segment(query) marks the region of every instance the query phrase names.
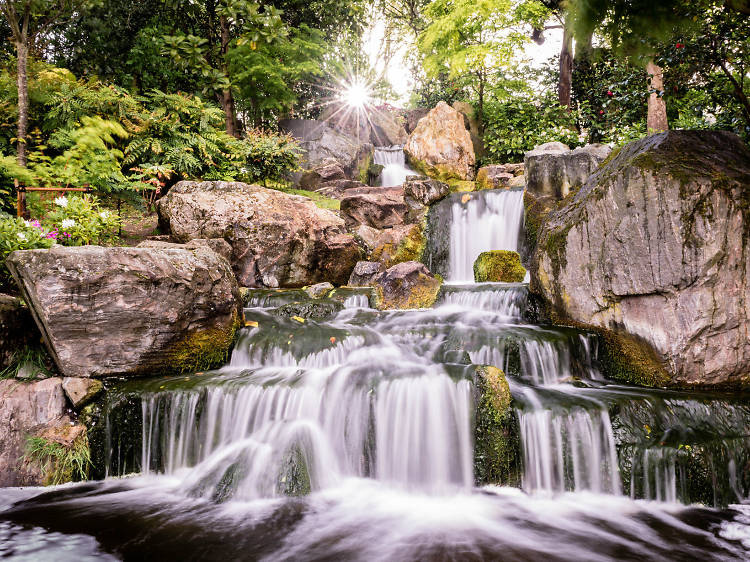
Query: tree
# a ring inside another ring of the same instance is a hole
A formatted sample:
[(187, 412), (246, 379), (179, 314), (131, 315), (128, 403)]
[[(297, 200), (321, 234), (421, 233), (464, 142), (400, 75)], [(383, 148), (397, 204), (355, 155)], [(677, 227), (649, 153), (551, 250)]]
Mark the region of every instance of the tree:
[(17, 136), (17, 155), (18, 163), (22, 166), (26, 165), (26, 150), (29, 102), (28, 95), (28, 78), (27, 73), (29, 52), (39, 39), (54, 26), (75, 15), (78, 10), (95, 0), (0, 0), (0, 10), (4, 16), (11, 32), (11, 37), (15, 47), (17, 59), (18, 119)]
[(473, 90), (481, 133), (484, 126), (484, 107), (488, 86), (498, 75), (509, 68), (519, 48), (527, 39), (518, 26), (519, 21), (513, 9), (512, 0), (435, 0), (424, 9), (429, 24), (419, 38), (419, 47), (424, 57), (423, 65), (429, 79), (445, 74), (452, 78), (461, 79)]

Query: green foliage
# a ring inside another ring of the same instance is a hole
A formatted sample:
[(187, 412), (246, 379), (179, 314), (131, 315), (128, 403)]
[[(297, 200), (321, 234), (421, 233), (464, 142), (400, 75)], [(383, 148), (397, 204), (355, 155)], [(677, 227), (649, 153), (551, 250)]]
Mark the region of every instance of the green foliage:
[(90, 448), (85, 434), (76, 438), (72, 444), (68, 447), (45, 437), (31, 436), (27, 438), (25, 453), (23, 461), (39, 468), (42, 473), (45, 485), (57, 485), (76, 480), (86, 480), (91, 466)]
[(110, 211), (101, 209), (98, 200), (94, 197), (87, 195), (80, 196), (75, 195), (67, 197), (60, 197), (54, 200), (54, 209), (46, 215), (44, 222), (51, 225), (50, 236), (56, 239), (58, 243), (70, 246), (78, 246), (94, 244), (100, 245), (113, 242), (116, 238), (120, 223), (119, 217)]
[(51, 371), (50, 367), (52, 363), (51, 359), (42, 345), (28, 345), (14, 351), (8, 366), (4, 369), (0, 370), (0, 380), (11, 378), (15, 378), (18, 374), (20, 369), (24, 367), (30, 368), (34, 372), (42, 375), (42, 378), (50, 375)]
[(296, 140), (289, 135), (272, 133), (266, 133), (262, 131), (252, 131), (242, 145), (242, 152), (244, 165), (241, 171), (243, 179), (253, 182), (261, 181), (265, 184), (267, 180), (281, 180), (287, 173), (298, 169), (301, 157), (301, 150)]
[(575, 116), (548, 97), (537, 105), (534, 101), (517, 97), (504, 101), (492, 101), (487, 104), (486, 111), (485, 143), (486, 155), (484, 159), (486, 163), (522, 162), (524, 153), (543, 143), (557, 141), (567, 144), (572, 147), (576, 146), (580, 143), (575, 126)]
[(50, 248), (54, 242), (54, 238), (50, 237), (48, 230), (19, 218), (9, 217), (4, 218), (0, 217), (0, 286), (6, 286), (12, 283), (12, 278), (5, 264), (5, 260), (10, 253), (17, 250), (22, 250), (46, 248)]

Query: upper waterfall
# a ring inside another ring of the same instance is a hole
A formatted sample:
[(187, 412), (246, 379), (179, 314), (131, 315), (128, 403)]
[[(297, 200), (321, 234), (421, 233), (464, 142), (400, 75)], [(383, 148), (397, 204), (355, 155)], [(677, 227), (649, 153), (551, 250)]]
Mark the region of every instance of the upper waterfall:
[(518, 251), (518, 241), (524, 215), (523, 190), (492, 190), (475, 192), (453, 199), (450, 228), (449, 274), (447, 280), (452, 283), (470, 283), (474, 281), (473, 264), (482, 252), (497, 250)]
[(391, 147), (376, 147), (374, 154), (374, 164), (384, 166), (381, 176), (380, 185), (384, 187), (398, 186), (403, 184), (407, 176), (412, 175), (418, 175), (418, 173), (411, 169), (406, 163), (406, 158), (402, 146), (393, 146)]

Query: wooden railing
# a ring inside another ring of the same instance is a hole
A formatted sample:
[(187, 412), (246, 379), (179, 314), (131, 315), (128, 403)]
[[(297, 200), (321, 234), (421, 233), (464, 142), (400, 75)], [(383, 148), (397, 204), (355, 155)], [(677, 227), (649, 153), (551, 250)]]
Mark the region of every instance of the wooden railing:
[(21, 218), (28, 219), (29, 217), (29, 212), (26, 205), (26, 192), (34, 191), (41, 192), (90, 192), (91, 190), (89, 186), (78, 188), (43, 187), (33, 187), (20, 185), (16, 179), (15, 184), (17, 195), (17, 216)]

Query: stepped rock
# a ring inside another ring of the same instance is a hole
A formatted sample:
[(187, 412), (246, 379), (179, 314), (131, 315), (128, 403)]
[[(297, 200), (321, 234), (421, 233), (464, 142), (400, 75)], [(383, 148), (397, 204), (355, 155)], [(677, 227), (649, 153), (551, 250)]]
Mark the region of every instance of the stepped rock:
[[(550, 300), (561, 317), (633, 336), (629, 342), (646, 341), (657, 353), (640, 382), (686, 386), (750, 386), (750, 165), (750, 151), (735, 134), (709, 131), (674, 131), (654, 135), (629, 144), (591, 177), (580, 191), (562, 209), (552, 212), (540, 233), (531, 288)], [(648, 362), (649, 352), (640, 354)]]
[(428, 176), (442, 180), (456, 179), (461, 180), (473, 180), (474, 176), (475, 155), (470, 133), (465, 127), (463, 115), (442, 101), (427, 115), (421, 119), (409, 137), (404, 149), (411, 164), (417, 169)]
[(32, 310), (48, 349), (60, 372), (67, 377), (104, 377), (150, 375), (203, 369), (223, 364), (243, 315), (238, 286), (227, 261), (211, 250), (200, 247), (193, 250), (144, 248), (63, 247), (57, 246), (49, 250), (16, 251), (9, 255), (7, 263)]
[(224, 182), (180, 182), (159, 202), (158, 209), (161, 224), (170, 231), (174, 239), (183, 242), (198, 238), (224, 238), (232, 247), (232, 266), (240, 285), (250, 287), (300, 287), (326, 281), (339, 285), (345, 284), (355, 264), (360, 258), (360, 251), (353, 237), (346, 233), (344, 221), (331, 211), (318, 208), (310, 199), (248, 184)]

